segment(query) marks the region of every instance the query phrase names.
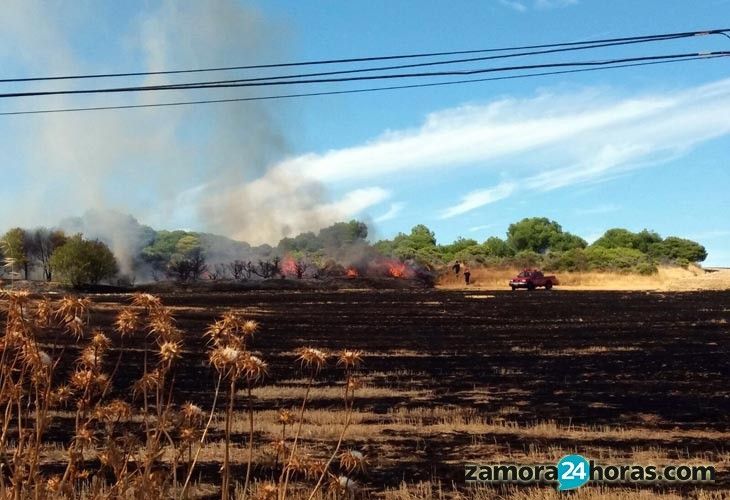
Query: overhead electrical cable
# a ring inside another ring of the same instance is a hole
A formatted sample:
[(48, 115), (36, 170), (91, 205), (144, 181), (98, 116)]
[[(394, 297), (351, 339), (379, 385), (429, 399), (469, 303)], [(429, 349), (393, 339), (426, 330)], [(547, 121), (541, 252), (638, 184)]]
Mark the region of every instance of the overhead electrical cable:
[(690, 57), (678, 59), (623, 64), (586, 68), (494, 77), (430, 83), (342, 90), (292, 94), (221, 99), (215, 99), (129, 105), (82, 107), (0, 112), (0, 116), (42, 114), (76, 112), (132, 109), (181, 106), (207, 104), (273, 100), (300, 98), (306, 97), (364, 93), (454, 85), (503, 80), (521, 79), (535, 77), (574, 73), (591, 72), (622, 68), (655, 65), (728, 57), (729, 53), (725, 55), (707, 55)]
[[(372, 67), (313, 73), (308, 73), (284, 75), (239, 79), (223, 80), (207, 82), (212, 85), (216, 84), (237, 83), (261, 81), (269, 81), (326, 76), (395, 70), (412, 68), (464, 63), (520, 57), (589, 49), (641, 43), (646, 43), (647, 40), (640, 41), (620, 42), (612, 43), (589, 45), (584, 46), (507, 54), (469, 58), (456, 59), (397, 65)], [(186, 88), (190, 84), (169, 84), (170, 87), (181, 88)], [(667, 40), (670, 38), (663, 38), (649, 41)]]
[(574, 47), (587, 45), (620, 42), (645, 41), (654, 41), (712, 35), (721, 35), (729, 37), (730, 28), (725, 29), (716, 29), (614, 38), (517, 46), (496, 48), (403, 54), (317, 60), (264, 64), (212, 67), (206, 68), (171, 70), (106, 73), (30, 77), (4, 78), (0, 79), (0, 83), (11, 83), (45, 81), (145, 76), (243, 70), (338, 64), (377, 61), (434, 57), (501, 52), (562, 47)]
[(211, 89), (218, 88), (259, 87), (324, 83), (336, 83), (391, 79), (435, 77), (450, 76), (460, 76), (499, 72), (554, 68), (577, 67), (587, 66), (592, 67), (627, 63), (679, 59), (684, 58), (722, 56), (730, 55), (730, 51), (714, 51), (716, 52), (688, 53), (621, 58), (593, 61), (578, 61), (485, 68), (465, 70), (456, 70), (378, 75), (354, 76), (339, 78), (324, 78), (272, 81), (225, 83), (196, 82), (179, 85), (138, 86), (68, 90), (34, 91), (0, 93), (0, 98), (34, 97), (38, 96), (95, 94), (141, 92), (167, 90)]

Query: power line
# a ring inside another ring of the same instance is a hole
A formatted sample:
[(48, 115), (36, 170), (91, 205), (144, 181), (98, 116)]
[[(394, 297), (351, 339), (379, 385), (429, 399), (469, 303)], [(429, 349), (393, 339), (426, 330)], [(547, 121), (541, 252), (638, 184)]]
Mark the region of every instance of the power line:
[(233, 83), (222, 84), (206, 82), (198, 82), (186, 84), (174, 85), (141, 86), (71, 90), (40, 91), (1, 93), (0, 98), (12, 98), (37, 96), (118, 93), (165, 90), (177, 90), (274, 86), (321, 83), (335, 83), (389, 79), (416, 78), (446, 76), (459, 76), (508, 71), (586, 66), (603, 66), (627, 63), (677, 59), (695, 57), (730, 56), (730, 51), (718, 51), (716, 52), (691, 53), (623, 58), (598, 61), (581, 61), (486, 68), (469, 70), (457, 70), (379, 75), (355, 76), (340, 78), (326, 78), (274, 81)]
[[(669, 38), (665, 37), (648, 40), (640, 40), (621, 42), (616, 42), (555, 49), (487, 56), (472, 58), (452, 59), (448, 60), (419, 63), (384, 66), (313, 73), (307, 73), (239, 79), (212, 81), (207, 84), (218, 84), (246, 82), (283, 80), (297, 78), (305, 78), (359, 73), (424, 67), (502, 59), (564, 52), (626, 45), (658, 41), (673, 40), (679, 37)], [(190, 84), (169, 84), (170, 87), (185, 88)]]
[(483, 49), (390, 55), (349, 58), (316, 60), (266, 64), (213, 67), (193, 69), (107, 73), (55, 76), (10, 78), (0, 79), (0, 83), (10, 83), (63, 80), (127, 77), (212, 72), (241, 70), (279, 68), (290, 67), (337, 64), (391, 60), (463, 55), (470, 54), (500, 52), (561, 47), (573, 47), (593, 44), (638, 41), (651, 41), (664, 39), (683, 38), (720, 34), (726, 36), (730, 28), (662, 34), (591, 40), (578, 42), (564, 42)]
[(611, 69), (665, 64), (727, 57), (729, 55), (712, 55), (710, 56), (699, 56), (677, 59), (614, 65), (598, 67), (504, 76), (443, 82), (357, 89), (265, 96), (238, 98), (186, 101), (132, 105), (106, 106), (36, 110), (22, 111), (0, 112), (0, 116), (60, 113), (111, 110), (183, 106), (192, 105), (287, 99), (307, 97), (365, 93), (383, 91), (431, 87), (475, 83), (489, 81), (507, 80), (565, 74), (600, 71)]

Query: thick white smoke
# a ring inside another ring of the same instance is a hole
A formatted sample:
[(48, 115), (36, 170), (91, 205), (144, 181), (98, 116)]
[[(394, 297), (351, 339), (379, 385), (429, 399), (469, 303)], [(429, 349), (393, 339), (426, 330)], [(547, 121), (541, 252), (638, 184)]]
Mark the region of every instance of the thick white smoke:
[[(287, 103), (249, 103), (5, 117), (0, 125), (0, 146), (7, 145), (4, 169), (13, 167), (13, 187), (0, 203), (0, 227), (50, 225), (88, 211), (111, 209), (132, 215), (151, 227), (211, 231), (256, 243), (275, 243), (284, 235), (316, 229), (346, 216), (336, 203), (329, 202), (322, 186), (316, 181), (281, 175), (270, 168), (287, 157)], [(124, 35), (103, 37), (107, 24), (115, 23), (115, 8), (90, 2), (48, 2), (40, 0), (12, 0), (4, 5), (0, 21), (0, 54), (17, 75), (50, 75), (227, 66), (286, 59), (287, 27), (267, 20), (258, 10), (235, 0), (211, 0), (204, 2), (179, 2), (168, 0), (120, 21)], [(170, 91), (123, 95), (35, 98), (5, 104), (5, 110), (145, 103), (255, 95), (263, 90), (231, 89), (189, 92)], [(166, 83), (215, 78), (230, 78), (241, 73), (200, 74), (113, 80), (69, 81), (29, 84), (21, 88), (38, 89)], [(121, 259), (139, 246), (109, 218), (109, 228), (95, 227), (96, 234), (111, 242)]]

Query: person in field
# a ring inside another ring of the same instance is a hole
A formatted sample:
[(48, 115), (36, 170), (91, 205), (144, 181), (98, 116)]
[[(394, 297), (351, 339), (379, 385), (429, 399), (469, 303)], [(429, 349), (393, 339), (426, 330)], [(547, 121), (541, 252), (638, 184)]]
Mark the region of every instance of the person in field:
[(461, 266), (461, 264), (459, 260), (458, 259), (452, 267), (453, 270), (455, 275), (458, 276), (460, 272)]
[(465, 267), (463, 272), (464, 276), (465, 284), (468, 285), (470, 284), (470, 275), (471, 275), (470, 271), (468, 267)]

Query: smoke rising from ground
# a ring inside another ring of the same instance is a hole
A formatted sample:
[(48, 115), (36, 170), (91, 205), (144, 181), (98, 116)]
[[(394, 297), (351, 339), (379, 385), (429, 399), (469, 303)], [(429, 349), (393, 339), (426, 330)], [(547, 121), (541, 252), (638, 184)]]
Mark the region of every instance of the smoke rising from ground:
[[(12, 130), (21, 140), (0, 139), (0, 145), (15, 165), (6, 164), (12, 179), (0, 207), (0, 227), (50, 225), (90, 210), (112, 210), (132, 214), (143, 223), (158, 228), (180, 228), (214, 232), (256, 243), (275, 243), (284, 236), (318, 228), (346, 216), (317, 181), (283, 175), (269, 168), (287, 157), (287, 105), (253, 102), (237, 104), (7, 117), (0, 130)], [(163, 1), (151, 8), (147, 5), (132, 19), (116, 19), (115, 5), (100, 6), (91, 2), (44, 2), (40, 0), (11, 0), (0, 19), (1, 36), (12, 43), (0, 44), (0, 55), (10, 63), (6, 72), (19, 76), (91, 73), (130, 70), (158, 70), (236, 65), (284, 59), (288, 28), (265, 19), (257, 9), (233, 0), (197, 2)], [(189, 92), (168, 91), (121, 95), (37, 98), (9, 103), (4, 108), (28, 109), (145, 103), (255, 95), (256, 90), (233, 89)], [(44, 82), (23, 87), (36, 89), (168, 83), (205, 79), (211, 76), (229, 78), (233, 73), (159, 76), (138, 79)], [(122, 262), (141, 242), (129, 241), (123, 218), (113, 217), (95, 221), (92, 236), (109, 242)], [(124, 36), (104, 36), (116, 21), (123, 27)], [(382, 198), (382, 193), (369, 193), (370, 199)]]

